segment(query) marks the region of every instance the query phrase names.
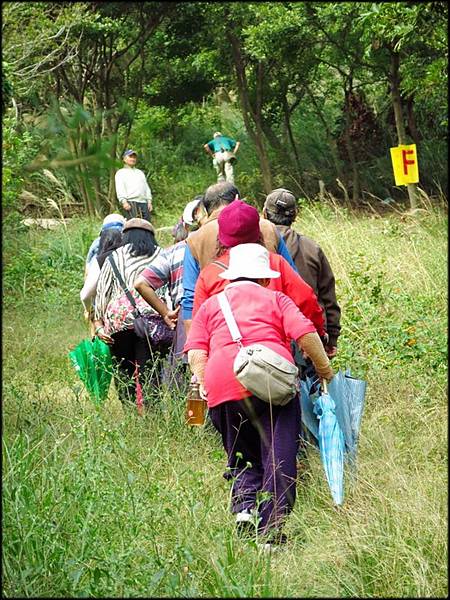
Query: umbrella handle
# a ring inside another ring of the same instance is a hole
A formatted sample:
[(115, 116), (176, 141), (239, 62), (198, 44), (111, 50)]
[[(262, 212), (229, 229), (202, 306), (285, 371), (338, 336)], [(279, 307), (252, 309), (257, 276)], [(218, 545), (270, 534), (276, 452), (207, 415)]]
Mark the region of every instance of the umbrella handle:
[(326, 378), (322, 380), (322, 385), (323, 393), (326, 394), (328, 393), (327, 384)]

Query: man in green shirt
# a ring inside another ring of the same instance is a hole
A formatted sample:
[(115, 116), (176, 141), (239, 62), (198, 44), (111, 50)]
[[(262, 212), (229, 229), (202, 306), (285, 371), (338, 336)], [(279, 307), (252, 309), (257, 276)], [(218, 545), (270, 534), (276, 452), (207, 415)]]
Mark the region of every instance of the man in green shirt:
[(205, 150), (213, 159), (213, 165), (217, 173), (217, 182), (226, 181), (234, 184), (234, 179), (233, 164), (236, 159), (236, 154), (240, 146), (240, 142), (228, 137), (222, 135), (220, 131), (213, 134), (213, 139), (204, 145)]

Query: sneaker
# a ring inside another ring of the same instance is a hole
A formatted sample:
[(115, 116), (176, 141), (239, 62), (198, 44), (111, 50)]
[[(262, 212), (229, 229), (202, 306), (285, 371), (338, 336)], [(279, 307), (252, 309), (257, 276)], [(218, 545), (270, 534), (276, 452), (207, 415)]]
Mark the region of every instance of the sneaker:
[(255, 527), (255, 517), (248, 509), (244, 509), (246, 510), (241, 511), (236, 514), (236, 527), (238, 535), (244, 537), (250, 537), (254, 535), (256, 530)]
[(287, 538), (286, 534), (282, 533), (277, 533), (269, 538), (264, 541), (257, 544), (258, 548), (259, 548), (265, 552), (271, 552), (275, 551), (280, 550), (283, 545), (287, 543)]

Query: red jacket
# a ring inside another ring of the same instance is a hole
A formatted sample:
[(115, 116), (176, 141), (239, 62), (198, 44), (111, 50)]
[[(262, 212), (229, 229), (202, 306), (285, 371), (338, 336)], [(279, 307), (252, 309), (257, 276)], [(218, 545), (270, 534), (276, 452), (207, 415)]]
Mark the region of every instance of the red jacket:
[[(312, 288), (298, 275), (281, 255), (269, 252), (270, 269), (280, 272), (280, 277), (271, 279), (268, 289), (282, 292), (292, 299), (304, 316), (311, 320), (320, 336), (324, 335), (325, 331), (324, 326), (325, 322), (323, 311)], [(193, 313), (193, 317), (201, 305), (207, 298), (222, 291), (229, 281), (217, 276), (226, 269), (215, 262), (211, 262), (201, 270), (195, 287)], [(214, 260), (228, 266), (229, 262), (229, 250)]]

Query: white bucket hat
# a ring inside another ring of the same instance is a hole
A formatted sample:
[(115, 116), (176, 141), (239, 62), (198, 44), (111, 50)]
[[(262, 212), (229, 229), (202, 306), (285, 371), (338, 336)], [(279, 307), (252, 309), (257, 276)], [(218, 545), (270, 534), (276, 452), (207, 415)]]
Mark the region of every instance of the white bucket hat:
[(269, 259), (269, 253), (267, 249), (260, 244), (250, 243), (236, 245), (230, 249), (230, 259), (228, 269), (219, 274), (220, 278), (231, 280), (243, 277), (254, 279), (275, 278), (279, 277), (280, 273), (271, 269)]
[(201, 201), (201, 198), (197, 199), (195, 199), (189, 202), (186, 206), (183, 212), (182, 219), (185, 224), (192, 225), (194, 224), (194, 221), (193, 214), (195, 210), (198, 206)]

